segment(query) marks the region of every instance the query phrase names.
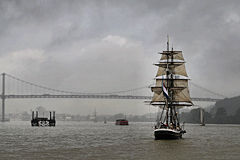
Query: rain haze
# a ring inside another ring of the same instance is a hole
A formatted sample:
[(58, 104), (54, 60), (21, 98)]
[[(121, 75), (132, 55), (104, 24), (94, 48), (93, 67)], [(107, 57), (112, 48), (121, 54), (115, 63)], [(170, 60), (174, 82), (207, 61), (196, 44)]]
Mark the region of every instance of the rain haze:
[[(170, 44), (177, 50), (182, 50), (186, 62), (186, 68), (191, 81), (203, 87), (227, 97), (240, 95), (239, 84), (240, 74), (239, 70), (240, 66), (239, 46), (240, 38), (240, 2), (219, 0), (206, 1), (178, 0), (174, 1), (144, 0), (114, 0), (110, 1), (104, 0), (87, 1), (81, 0), (72, 1), (50, 0), (26, 1), (7, 1), (0, 1), (0, 73), (4, 72), (29, 82), (60, 90), (87, 93), (97, 93), (121, 91), (150, 85), (154, 82), (154, 78), (158, 67), (151, 65), (159, 60), (160, 56), (158, 52), (166, 49), (167, 33), (170, 37)], [(6, 112), (20, 112), (42, 106), (48, 109), (55, 110), (59, 113), (85, 114), (91, 114), (95, 108), (99, 114), (113, 114), (117, 113), (132, 114), (143, 114), (155, 109), (144, 104), (143, 100), (69, 99), (42, 99), (14, 100), (6, 100)], [(200, 91), (192, 86), (190, 92), (193, 97), (209, 97), (213, 96)], [(150, 90), (144, 94), (148, 96), (152, 95)]]

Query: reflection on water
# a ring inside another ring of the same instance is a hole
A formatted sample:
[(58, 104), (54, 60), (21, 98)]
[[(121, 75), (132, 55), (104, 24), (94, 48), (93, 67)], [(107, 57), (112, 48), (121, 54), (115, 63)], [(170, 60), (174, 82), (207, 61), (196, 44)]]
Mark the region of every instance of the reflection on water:
[(162, 140), (156, 141), (154, 140), (152, 127), (154, 123), (132, 123), (128, 126), (117, 126), (112, 123), (103, 124), (105, 123), (79, 122), (62, 122), (58, 121), (56, 127), (31, 127), (29, 122), (12, 122), (0, 123), (0, 159), (85, 159), (142, 159), (146, 160), (157, 159), (165, 160), (188, 159), (216, 159), (220, 160), (233, 159), (240, 160), (240, 125), (207, 125), (204, 127), (197, 125), (186, 124), (185, 128), (187, 132), (183, 137), (185, 138), (178, 140)]

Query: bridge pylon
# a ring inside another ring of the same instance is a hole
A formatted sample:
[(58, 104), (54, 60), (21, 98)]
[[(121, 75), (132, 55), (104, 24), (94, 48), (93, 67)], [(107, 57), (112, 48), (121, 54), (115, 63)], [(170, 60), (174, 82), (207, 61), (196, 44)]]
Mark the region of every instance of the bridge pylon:
[(1, 97), (2, 101), (2, 122), (5, 122), (5, 97), (6, 99), (5, 94), (5, 75), (7, 74), (3, 73), (2, 74), (2, 93)]

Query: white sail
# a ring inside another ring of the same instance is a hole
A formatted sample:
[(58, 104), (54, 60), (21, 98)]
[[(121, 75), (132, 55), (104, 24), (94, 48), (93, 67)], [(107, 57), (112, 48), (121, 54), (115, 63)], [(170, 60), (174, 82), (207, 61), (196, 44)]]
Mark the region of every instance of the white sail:
[[(173, 82), (173, 87), (188, 87), (188, 79), (174, 79)], [(162, 87), (162, 84), (163, 82), (166, 87), (167, 85), (166, 84), (166, 80), (162, 81), (162, 79), (156, 79), (156, 86), (154, 87)]]
[[(173, 55), (173, 59), (182, 60), (184, 60), (183, 56), (182, 51), (174, 51), (175, 54)], [(161, 59), (162, 60), (166, 60), (167, 59), (167, 55), (165, 54), (168, 53), (163, 51), (163, 53)]]
[(155, 87), (151, 87), (152, 92), (156, 93), (157, 94), (161, 94), (162, 90), (162, 87), (158, 87), (154, 86)]
[(152, 98), (152, 102), (150, 103), (157, 102), (165, 102), (165, 98), (163, 94), (163, 92), (159, 93), (158, 95), (158, 93), (154, 93), (154, 94)]
[[(185, 64), (179, 64), (181, 65), (177, 65), (173, 67), (172, 68), (172, 73), (176, 75), (181, 75), (187, 77), (188, 77), (187, 72), (186, 74)], [(156, 77), (163, 76), (161, 75), (166, 75), (166, 68), (162, 67), (159, 67), (157, 72)]]
[(185, 102), (192, 103), (191, 100), (188, 88), (186, 88), (182, 90), (174, 90), (174, 92), (173, 101), (178, 102)]
[[(192, 103), (189, 93), (188, 88), (186, 88), (182, 90), (174, 90), (174, 96), (172, 97), (172, 101), (175, 102), (181, 102)], [(165, 102), (166, 100), (164, 95), (163, 94), (162, 90), (159, 87), (159, 91), (154, 91), (154, 94), (152, 98), (152, 102)]]
[(166, 69), (162, 67), (159, 67), (157, 72), (156, 77), (161, 76), (166, 74), (166, 70), (165, 72)]
[(186, 74), (185, 64), (181, 64), (183, 65), (175, 66), (177, 67), (173, 68), (173, 74), (180, 75), (187, 77), (188, 77), (187, 72)]
[[(171, 90), (172, 90), (173, 94), (170, 100), (176, 104), (176, 106), (182, 106), (183, 104), (180, 105), (181, 102), (188, 103), (192, 104), (188, 88), (188, 77), (185, 66), (185, 62), (182, 53), (182, 51), (164, 51), (160, 54), (162, 54), (162, 56), (159, 63), (155, 64), (155, 65), (159, 66), (156, 76), (156, 82), (155, 86), (151, 87), (152, 92), (154, 92), (154, 97), (153, 95), (152, 103), (155, 102), (165, 102), (165, 98), (162, 92), (162, 84)], [(166, 68), (168, 68), (169, 72), (168, 74), (172, 74), (173, 76), (168, 75), (168, 79), (167, 77)], [(168, 85), (167, 83), (168, 80)]]

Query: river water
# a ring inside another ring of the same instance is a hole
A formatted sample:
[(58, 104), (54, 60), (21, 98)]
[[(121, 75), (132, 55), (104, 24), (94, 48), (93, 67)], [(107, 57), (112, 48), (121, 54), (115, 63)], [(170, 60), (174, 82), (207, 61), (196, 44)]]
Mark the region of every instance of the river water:
[(154, 140), (152, 126), (153, 128), (153, 123), (136, 123), (130, 122), (130, 126), (117, 126), (112, 122), (105, 124), (102, 122), (95, 123), (91, 122), (62, 122), (58, 121), (56, 127), (31, 127), (29, 122), (13, 122), (0, 123), (0, 160), (15, 159), (67, 159), (92, 160), (104, 160), (108, 159), (112, 160), (116, 159), (123, 160), (127, 159), (148, 160), (153, 160), (157, 159), (166, 160), (205, 160), (228, 160), (240, 160), (240, 125), (207, 125), (204, 127), (198, 125), (186, 124), (185, 127), (187, 133), (183, 135), (183, 139), (177, 140)]

